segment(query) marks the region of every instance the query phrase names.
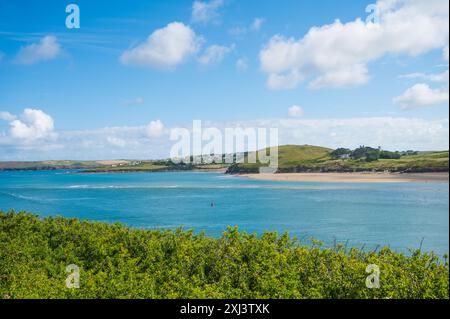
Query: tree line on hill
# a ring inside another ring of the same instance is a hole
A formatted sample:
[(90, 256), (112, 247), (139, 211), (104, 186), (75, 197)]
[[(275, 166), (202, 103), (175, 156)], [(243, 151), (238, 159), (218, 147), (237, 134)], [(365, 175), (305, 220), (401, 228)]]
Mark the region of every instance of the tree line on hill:
[(379, 147), (380, 148), (374, 148), (365, 146), (361, 146), (353, 150), (345, 148), (339, 148), (330, 153), (333, 159), (343, 159), (364, 160), (368, 162), (374, 161), (378, 161), (380, 159), (399, 159), (403, 156), (418, 155), (418, 152), (410, 150), (405, 152), (401, 152), (395, 151), (395, 152), (383, 150)]

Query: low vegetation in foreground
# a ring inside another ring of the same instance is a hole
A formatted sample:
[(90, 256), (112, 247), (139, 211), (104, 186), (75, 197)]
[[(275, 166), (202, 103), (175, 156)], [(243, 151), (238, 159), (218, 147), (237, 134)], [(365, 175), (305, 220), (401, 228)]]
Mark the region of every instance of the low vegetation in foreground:
[[(446, 259), (440, 259), (432, 253), (411, 252), (409, 256), (394, 252), (386, 248), (376, 251), (367, 252), (338, 246), (332, 249), (322, 247), (319, 242), (313, 241), (308, 245), (302, 245), (285, 234), (267, 233), (260, 236), (239, 232), (236, 228), (230, 228), (219, 238), (212, 238), (181, 229), (172, 231), (132, 229), (118, 224), (113, 225), (62, 218), (50, 218), (42, 219), (27, 213), (0, 213), (0, 298), (243, 298), (449, 298), (449, 267)], [(70, 289), (66, 287), (66, 266), (74, 264), (80, 267), (80, 289)], [(366, 267), (370, 264), (378, 265), (380, 272), (380, 289), (367, 289), (366, 284)]]

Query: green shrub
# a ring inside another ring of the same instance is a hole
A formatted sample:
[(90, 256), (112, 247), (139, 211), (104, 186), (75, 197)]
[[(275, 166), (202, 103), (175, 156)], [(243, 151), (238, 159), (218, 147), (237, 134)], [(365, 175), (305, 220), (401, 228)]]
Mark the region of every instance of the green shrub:
[[(313, 241), (311, 245), (301, 245), (286, 234), (266, 233), (259, 237), (230, 228), (218, 239), (180, 229), (172, 231), (131, 229), (118, 224), (113, 225), (56, 217), (42, 219), (27, 213), (0, 213), (0, 298), (244, 298), (449, 298), (449, 269), (447, 260), (441, 260), (432, 253), (413, 252), (410, 257), (385, 248), (377, 252), (366, 252), (355, 249), (346, 252), (342, 245), (332, 249), (322, 247), (320, 242)], [(80, 289), (66, 289), (66, 267), (69, 263), (80, 266)], [(366, 267), (370, 264), (378, 265), (381, 272), (379, 289), (366, 289)]]

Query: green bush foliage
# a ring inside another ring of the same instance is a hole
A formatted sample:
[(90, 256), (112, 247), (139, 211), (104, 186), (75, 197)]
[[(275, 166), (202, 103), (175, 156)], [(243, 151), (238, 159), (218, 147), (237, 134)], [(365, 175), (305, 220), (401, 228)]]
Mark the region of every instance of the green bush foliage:
[[(260, 236), (239, 232), (237, 228), (229, 228), (219, 239), (179, 229), (173, 231), (132, 229), (119, 224), (109, 224), (56, 217), (41, 219), (29, 213), (0, 212), (0, 298), (7, 298), (203, 298), (400, 298), (449, 298), (449, 267), (446, 259), (440, 259), (432, 253), (411, 252), (408, 256), (385, 249), (370, 252), (353, 249), (346, 250), (342, 245), (327, 249), (315, 240), (304, 246), (286, 234), (266, 233)], [(366, 267), (370, 264), (379, 265), (380, 273), (380, 289), (366, 289)], [(67, 277), (66, 268), (70, 263), (80, 266), (80, 289), (68, 289), (65, 282)]]

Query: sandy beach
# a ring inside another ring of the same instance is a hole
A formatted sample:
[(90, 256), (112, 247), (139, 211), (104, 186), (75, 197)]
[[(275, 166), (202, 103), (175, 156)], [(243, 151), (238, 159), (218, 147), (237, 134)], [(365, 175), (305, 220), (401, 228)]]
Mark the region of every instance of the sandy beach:
[(251, 174), (239, 175), (239, 176), (252, 179), (259, 180), (284, 181), (315, 182), (330, 182), (337, 183), (335, 182), (350, 183), (396, 183), (419, 182), (449, 182), (449, 173), (417, 173), (407, 174), (385, 173), (286, 173), (284, 174)]

